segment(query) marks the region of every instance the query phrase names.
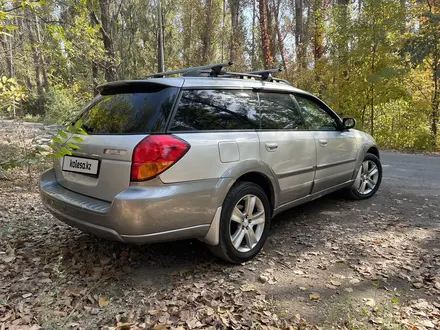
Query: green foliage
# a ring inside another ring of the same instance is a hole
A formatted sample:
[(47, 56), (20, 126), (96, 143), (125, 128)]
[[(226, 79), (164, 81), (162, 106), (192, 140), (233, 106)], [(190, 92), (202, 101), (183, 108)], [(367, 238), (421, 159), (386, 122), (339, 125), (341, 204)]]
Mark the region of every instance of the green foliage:
[[(419, 20), (420, 25), (417, 33), (412, 34), (408, 37), (402, 50), (410, 56), (412, 64), (416, 66), (424, 63), (425, 59), (432, 59), (436, 58), (438, 60), (440, 57), (440, 8), (421, 6), (416, 7), (416, 13), (415, 13)], [(439, 64), (433, 62), (432, 65)]]
[(4, 111), (11, 112), (13, 108), (18, 105), (20, 100), (22, 100), (25, 96), (24, 90), (17, 82), (14, 78), (8, 78), (4, 75), (0, 80), (0, 111)]
[(429, 125), (427, 125), (427, 115), (421, 111), (414, 111), (415, 107), (412, 102), (401, 100), (391, 101), (382, 105), (380, 109), (380, 120), (377, 125), (376, 130), (376, 139), (378, 143), (384, 147), (395, 149), (418, 149), (425, 150), (431, 148), (431, 135)]
[(25, 115), (39, 116), (42, 117), (45, 123), (51, 123), (62, 124), (72, 119), (74, 115), (78, 113), (80, 107), (72, 94), (70, 90), (55, 87), (39, 96), (36, 94), (31, 94), (23, 104), (22, 108)]
[(64, 129), (66, 130), (58, 130), (58, 134), (53, 137), (51, 142), (47, 145), (37, 146), (28, 151), (19, 158), (0, 159), (0, 169), (7, 170), (15, 168), (32, 165), (40, 163), (46, 159), (52, 159), (61, 158), (67, 155), (72, 155), (72, 151), (80, 149), (80, 147), (71, 141), (79, 143), (83, 142), (83, 139), (78, 135), (87, 135), (87, 134), (82, 127), (82, 121), (78, 120), (75, 124), (71, 124)]
[[(15, 24), (3, 24), (1, 23), (11, 21), (15, 18), (20, 17), (13, 14), (13, 12), (27, 7), (33, 9), (38, 7), (45, 3), (44, 1), (27, 0), (25, 1), (15, 1), (9, 2), (11, 1), (0, 0), (0, 38), (3, 34), (8, 37), (13, 37), (9, 32), (14, 30), (18, 28)], [(10, 4), (13, 6), (12, 9), (6, 7)]]
[[(438, 1), (369, 0), (357, 1), (282, 1), (263, 1), (268, 7), (267, 28), (271, 44), (270, 55), (275, 67), (281, 65), (281, 51), (286, 63), (284, 77), (299, 87), (317, 94), (342, 116), (356, 117), (359, 128), (372, 134), (385, 147), (433, 150), (440, 147), (438, 130), (440, 109), (440, 9)], [(100, 2), (95, 0), (36, 1), (30, 0), (21, 2), (0, 0), (0, 54), (5, 54), (0, 61), (0, 72), (8, 72), (19, 84), (8, 83), (14, 90), (0, 90), (0, 108), (17, 109), (17, 114), (34, 119), (40, 117), (47, 123), (63, 123), (93, 96), (94, 87), (105, 82), (105, 77), (124, 79), (138, 78), (157, 70), (158, 40), (158, 20), (157, 1), (132, 0)], [(234, 56), (233, 72), (262, 68), (264, 61), (262, 49), (262, 29), (258, 2), (210, 0), (162, 0), (165, 69), (169, 70), (227, 60)], [(301, 31), (296, 30), (295, 25), (298, 21), (296, 3), (301, 3), (302, 21)], [(115, 70), (113, 75), (106, 74), (109, 67)], [(234, 21), (233, 8), (237, 8)]]
[(415, 14), (418, 20), (419, 24), (417, 33), (409, 34), (401, 52), (403, 58), (408, 60), (408, 65), (415, 69), (430, 71), (430, 80), (432, 83), (427, 92), (425, 89), (425, 95), (430, 95), (431, 100), (430, 105), (430, 114), (429, 119), (431, 126), (431, 131), (430, 144), (435, 148), (440, 148), (440, 138), (438, 133), (440, 122), (440, 4), (434, 1), (433, 3), (428, 1), (415, 6)]

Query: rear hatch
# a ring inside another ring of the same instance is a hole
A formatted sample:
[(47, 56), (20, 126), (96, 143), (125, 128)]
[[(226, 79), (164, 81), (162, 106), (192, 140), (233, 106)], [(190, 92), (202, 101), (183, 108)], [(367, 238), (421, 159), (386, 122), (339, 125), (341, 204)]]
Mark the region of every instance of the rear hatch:
[(57, 181), (64, 187), (72, 191), (88, 196), (107, 201), (112, 201), (115, 196), (129, 187), (132, 157), (133, 151), (137, 144), (150, 134), (163, 132), (183, 80), (176, 79), (174, 87), (160, 82), (138, 81), (110, 83), (101, 87), (101, 92), (80, 116), (83, 122), (83, 127), (89, 135), (83, 137), (84, 142), (77, 143), (80, 149), (71, 156), (66, 156), (62, 159), (56, 160), (54, 165)]

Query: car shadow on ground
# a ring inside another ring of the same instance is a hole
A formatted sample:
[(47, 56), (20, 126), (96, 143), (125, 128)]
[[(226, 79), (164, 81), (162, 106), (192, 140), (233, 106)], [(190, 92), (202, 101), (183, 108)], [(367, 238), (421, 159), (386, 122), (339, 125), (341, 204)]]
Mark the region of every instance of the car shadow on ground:
[[(396, 254), (409, 251), (407, 265), (415, 265), (411, 271), (405, 271), (407, 276), (414, 278), (418, 269), (424, 265), (418, 260), (424, 256), (418, 252), (438, 246), (438, 232), (432, 231), (436, 224), (428, 220), (424, 226), (418, 214), (417, 206), (407, 207), (403, 215), (386, 215), (390, 210), (390, 200), (396, 198), (390, 191), (384, 190), (370, 200), (357, 202), (347, 201), (336, 194), (302, 205), (278, 215), (272, 222), (270, 235), (261, 254), (252, 261), (242, 265), (231, 265), (213, 257), (206, 246), (198, 240), (177, 241), (141, 246), (128, 245), (99, 239), (57, 222), (46, 238), (38, 244), (36, 254), (47, 254), (48, 263), (59, 275), (60, 288), (72, 287), (79, 290), (88, 289), (111, 298), (130, 296), (131, 301), (140, 301), (158, 292), (171, 291), (178, 286), (189, 285), (211, 278), (226, 279), (239, 287), (245, 283), (252, 283), (256, 290), (264, 290), (268, 298), (276, 302), (281, 314), (290, 316), (300, 313), (317, 323), (340, 316), (333, 307), (359, 292), (358, 299), (376, 295), (377, 288), (371, 284), (377, 281), (381, 289), (393, 287), (399, 292), (408, 291), (411, 287), (410, 282), (398, 275), (401, 271), (396, 264), (380, 264), (391, 258), (397, 259)], [(275, 284), (261, 283), (259, 276), (268, 269), (272, 270)], [(319, 292), (321, 298), (317, 301), (310, 302), (309, 294), (313, 292)], [(340, 287), (328, 287), (329, 282), (335, 279), (341, 283)], [(389, 246), (396, 250), (383, 258)], [(344, 290), (348, 286), (355, 292), (349, 295)], [(419, 235), (432, 235), (418, 240)], [(349, 282), (353, 279), (360, 279), (356, 284)], [(406, 234), (411, 240), (405, 241)], [(337, 310), (345, 310), (343, 305)], [(426, 295), (416, 292), (421, 297)]]
[[(186, 240), (160, 243), (139, 246), (107, 241), (80, 232), (63, 225), (58, 225), (61, 229), (66, 229), (70, 232), (60, 246), (60, 255), (64, 268), (65, 275), (69, 277), (69, 272), (73, 272), (72, 276), (77, 273), (79, 266), (72, 268), (72, 263), (82, 262), (90, 268), (100, 267), (103, 259), (109, 258), (116, 267), (130, 266), (130, 271), (124, 275), (124, 281), (136, 286), (141, 286), (146, 282), (149, 288), (161, 288), (171, 282), (167, 279), (173, 272), (183, 273), (188, 272), (206, 271), (223, 272), (242, 267), (241, 265), (233, 265), (222, 261), (211, 255), (207, 246), (198, 240)], [(295, 232), (295, 228), (299, 215), (307, 215), (309, 224), (313, 224), (318, 218), (318, 214), (323, 210), (334, 209), (334, 199), (330, 197), (303, 205), (282, 213), (272, 221), (270, 235), (263, 249), (263, 255), (271, 255), (274, 248), (272, 243), (277, 240), (279, 233)], [(46, 240), (47, 244), (54, 244), (50, 240)], [(299, 223), (304, 224), (303, 219)], [(319, 241), (320, 237), (315, 238)]]

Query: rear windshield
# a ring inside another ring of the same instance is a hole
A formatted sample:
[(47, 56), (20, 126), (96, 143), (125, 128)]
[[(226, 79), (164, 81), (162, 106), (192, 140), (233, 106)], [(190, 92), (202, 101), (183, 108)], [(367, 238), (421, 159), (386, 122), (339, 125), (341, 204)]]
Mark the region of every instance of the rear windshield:
[(95, 100), (84, 112), (80, 118), (83, 120), (83, 128), (90, 134), (141, 134), (159, 132), (164, 131), (167, 120), (171, 112), (172, 106), (180, 88), (159, 86), (145, 86), (143, 87), (106, 91), (104, 95), (98, 96)]

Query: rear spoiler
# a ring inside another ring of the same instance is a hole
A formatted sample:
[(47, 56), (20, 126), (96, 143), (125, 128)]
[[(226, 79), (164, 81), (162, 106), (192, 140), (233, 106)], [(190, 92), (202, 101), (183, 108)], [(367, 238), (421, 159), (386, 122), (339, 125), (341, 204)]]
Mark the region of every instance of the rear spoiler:
[(162, 86), (163, 88), (168, 87), (182, 87), (184, 80), (182, 79), (162, 79), (158, 79), (138, 80), (125, 80), (115, 81), (104, 84), (98, 85), (96, 88), (97, 91), (102, 94), (116, 90), (131, 88), (135, 88), (153, 86), (158, 87)]

